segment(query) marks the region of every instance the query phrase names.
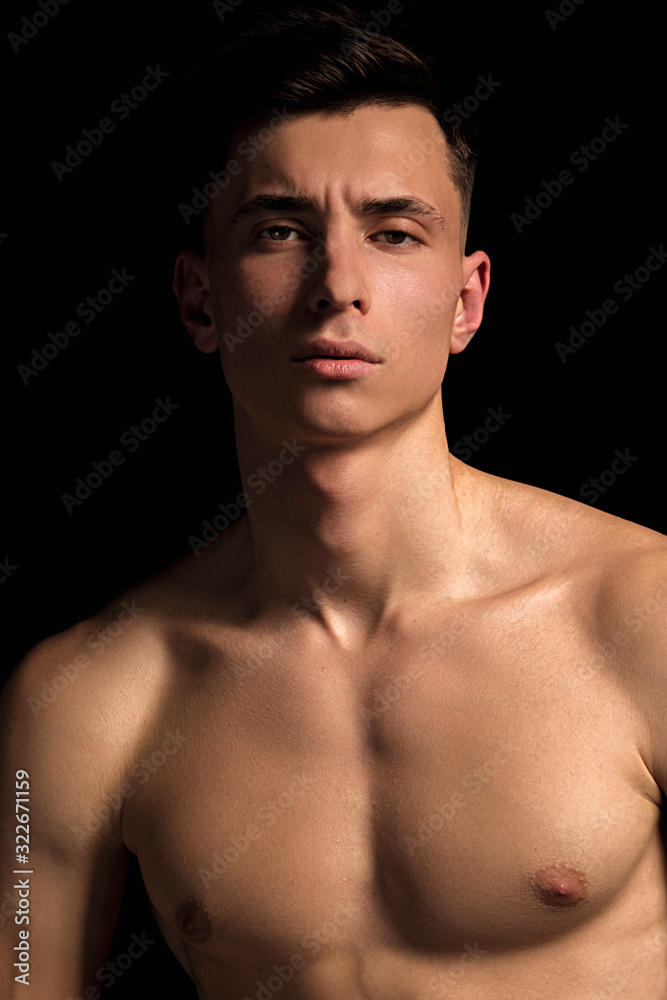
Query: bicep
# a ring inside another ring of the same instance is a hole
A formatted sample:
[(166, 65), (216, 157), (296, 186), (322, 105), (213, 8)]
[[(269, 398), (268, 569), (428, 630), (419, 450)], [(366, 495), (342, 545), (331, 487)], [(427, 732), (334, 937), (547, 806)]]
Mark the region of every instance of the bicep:
[(106, 794), (110, 770), (94, 751), (94, 735), (73, 702), (50, 706), (43, 715), (34, 716), (29, 699), (39, 678), (39, 668), (29, 662), (9, 680), (0, 703), (0, 900), (0, 993), (9, 1000), (26, 994), (22, 990), (29, 983), (32, 1000), (51, 1000), (54, 996), (97, 998), (100, 979), (95, 974), (105, 963), (118, 913), (129, 856), (120, 839), (120, 816), (114, 816)]
[(17, 875), (11, 866), (13, 862), (10, 843), (4, 845), (1, 854), (4, 873), (12, 873), (3, 880), (4, 915), (8, 914), (0, 931), (0, 970), (3, 998), (25, 997), (20, 988), (27, 983), (31, 986), (30, 996), (36, 1000), (51, 1000), (54, 996), (98, 998), (97, 991), (83, 993), (92, 987), (99, 989), (101, 978), (96, 974), (105, 964), (119, 908), (126, 865), (125, 858), (117, 857), (113, 860), (89, 858), (77, 865), (64, 863), (49, 852), (37, 849), (31, 854), (29, 874), (22, 869)]

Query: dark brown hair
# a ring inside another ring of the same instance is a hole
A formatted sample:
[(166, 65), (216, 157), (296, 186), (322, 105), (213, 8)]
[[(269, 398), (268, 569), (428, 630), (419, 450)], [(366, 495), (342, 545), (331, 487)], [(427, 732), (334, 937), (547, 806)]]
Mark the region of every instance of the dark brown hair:
[(469, 219), (476, 156), (461, 128), (444, 120), (433, 60), (385, 34), (369, 31), (363, 15), (340, 3), (330, 3), (324, 8), (283, 7), (260, 17), (196, 71), (200, 93), (199, 103), (204, 112), (198, 144), (202, 171), (226, 163), (232, 134), (246, 123), (265, 115), (270, 116), (275, 107), (289, 112), (324, 111), (345, 115), (364, 105), (401, 106), (418, 103), (434, 115), (447, 141), (449, 173), (461, 200), (461, 247), (463, 252)]

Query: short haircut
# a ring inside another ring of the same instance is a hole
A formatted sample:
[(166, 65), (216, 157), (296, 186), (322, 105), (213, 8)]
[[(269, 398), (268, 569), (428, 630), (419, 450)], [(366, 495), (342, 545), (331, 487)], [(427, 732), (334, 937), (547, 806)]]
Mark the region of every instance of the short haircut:
[[(446, 140), (448, 173), (457, 190), (461, 209), (461, 253), (465, 248), (476, 162), (476, 155), (461, 127), (443, 115), (433, 59), (394, 39), (368, 30), (363, 15), (336, 1), (316, 10), (294, 6), (282, 7), (258, 18), (251, 26), (195, 71), (202, 119), (198, 143), (202, 172), (225, 165), (230, 155), (230, 139), (235, 132), (256, 119), (272, 114), (274, 107), (292, 113), (319, 111), (345, 115), (365, 106), (400, 107), (416, 103), (434, 115)], [(203, 217), (199, 243), (202, 249), (207, 246), (211, 209), (210, 202)]]

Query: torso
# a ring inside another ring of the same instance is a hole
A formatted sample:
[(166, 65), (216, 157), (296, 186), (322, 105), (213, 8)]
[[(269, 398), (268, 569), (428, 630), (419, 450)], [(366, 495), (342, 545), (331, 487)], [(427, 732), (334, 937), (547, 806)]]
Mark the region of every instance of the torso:
[[(201, 598), (202, 562), (171, 584), (160, 629), (165, 661), (150, 686), (148, 720), (133, 751), (123, 815), (124, 842), (136, 854), (156, 917), (169, 946), (196, 982), (202, 1000), (281, 997), (299, 1000), (428, 1000), (452, 994), (465, 1000), (617, 997), (658, 1000), (667, 996), (667, 895), (661, 827), (661, 791), (645, 763), (646, 725), (614, 656), (599, 650), (610, 637), (601, 612), (607, 572), (587, 556), (568, 561), (537, 531), (537, 570), (465, 601), (433, 606), (388, 623), (360, 655), (338, 650), (303, 618), (267, 621), (242, 605), (231, 584), (223, 602)], [(652, 532), (631, 526), (609, 556), (609, 565)], [(572, 530), (590, 536), (589, 524)]]

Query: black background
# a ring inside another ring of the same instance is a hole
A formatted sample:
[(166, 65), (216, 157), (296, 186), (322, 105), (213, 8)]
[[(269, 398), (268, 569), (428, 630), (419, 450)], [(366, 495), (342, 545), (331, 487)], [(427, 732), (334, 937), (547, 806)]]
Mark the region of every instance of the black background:
[[(3, 395), (5, 414), (4, 498), (8, 508), (0, 559), (13, 568), (0, 589), (5, 611), (4, 674), (35, 642), (89, 615), (126, 589), (189, 551), (188, 538), (239, 490), (229, 409), (218, 357), (199, 354), (182, 328), (171, 288), (173, 258), (192, 236), (177, 208), (192, 199), (191, 188), (174, 178), (173, 164), (186, 155), (193, 122), (173, 109), (177, 65), (223, 42), (253, 17), (259, 6), (247, 0), (220, 18), (210, 2), (87, 4), (71, 0), (16, 53), (4, 39), (6, 139), (0, 249), (5, 281)], [(501, 83), (475, 115), (481, 152), (468, 247), (489, 252), (493, 274), (484, 323), (467, 351), (451, 359), (444, 390), (449, 447), (484, 424), (488, 408), (501, 408), (512, 416), (470, 460), (481, 469), (579, 499), (582, 485), (610, 467), (617, 448), (637, 458), (597, 502), (599, 508), (663, 532), (666, 528), (661, 474), (664, 434), (661, 292), (662, 270), (624, 303), (612, 287), (627, 272), (633, 272), (667, 236), (660, 197), (664, 185), (658, 8), (612, 10), (596, 0), (585, 0), (552, 29), (542, 4), (472, 5), (458, 11), (407, 0), (388, 33), (419, 44), (445, 65), (452, 80), (451, 106), (474, 92), (479, 74)], [(114, 267), (136, 277), (62, 352), (25, 386), (17, 369), (72, 319), (78, 303), (107, 285)], [(107, 993), (116, 996), (151, 996), (176, 979), (178, 964), (158, 942)], [(84, 502), (69, 514), (60, 497), (119, 446), (127, 461)], [(618, 312), (563, 364), (553, 346), (610, 297), (619, 303)], [(117, 128), (60, 183), (51, 165), (106, 116)], [(576, 181), (519, 234), (510, 218), (565, 168)], [(171, 74), (124, 122), (109, 112), (110, 104), (157, 65)], [(151, 414), (156, 398), (168, 397), (179, 407), (133, 455), (119, 444), (122, 433)], [(583, 174), (568, 162), (572, 151), (601, 135), (607, 116), (629, 126)], [(150, 918), (131, 882), (111, 957), (125, 951), (131, 933), (150, 929)], [(3, 14), (3, 34), (21, 31), (21, 19), (40, 9), (26, 0)], [(380, 1), (357, 5), (363, 12), (385, 9)], [(235, 95), (222, 94), (220, 115)]]

